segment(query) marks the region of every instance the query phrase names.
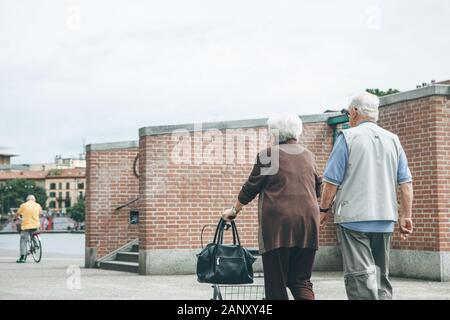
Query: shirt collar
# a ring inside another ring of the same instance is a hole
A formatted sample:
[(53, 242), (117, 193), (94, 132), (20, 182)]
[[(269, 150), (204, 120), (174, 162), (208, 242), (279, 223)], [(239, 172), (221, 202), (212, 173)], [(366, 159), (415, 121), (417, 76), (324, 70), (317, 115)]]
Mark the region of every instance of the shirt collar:
[(368, 123), (377, 124), (373, 121), (367, 120), (365, 120), (361, 122), (356, 126), (360, 126), (362, 124)]

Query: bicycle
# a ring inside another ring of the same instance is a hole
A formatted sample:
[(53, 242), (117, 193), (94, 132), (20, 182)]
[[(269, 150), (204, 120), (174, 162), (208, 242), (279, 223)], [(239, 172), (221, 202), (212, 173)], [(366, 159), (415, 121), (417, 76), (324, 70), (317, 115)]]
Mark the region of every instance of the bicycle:
[(41, 261), (42, 255), (42, 246), (40, 238), (40, 233), (39, 231), (35, 231), (30, 234), (28, 241), (27, 239), (27, 254), (25, 259), (31, 254), (35, 262), (38, 263)]
[[(36, 263), (40, 263), (42, 256), (42, 246), (40, 236), (40, 232), (36, 229), (32, 231), (31, 230), (27, 233), (29, 233), (26, 245), (27, 251), (25, 257), (25, 262), (29, 255), (32, 255), (33, 259)], [(18, 223), (17, 228), (20, 234), (21, 231), (20, 224), (19, 225)], [(19, 221), (23, 221), (19, 218), (13, 220), (14, 222)]]

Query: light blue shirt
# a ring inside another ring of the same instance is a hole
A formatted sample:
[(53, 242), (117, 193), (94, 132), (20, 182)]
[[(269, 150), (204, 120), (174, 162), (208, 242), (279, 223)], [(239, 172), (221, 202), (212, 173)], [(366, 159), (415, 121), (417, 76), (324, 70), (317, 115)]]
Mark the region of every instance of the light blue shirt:
[[(325, 169), (323, 180), (329, 183), (339, 186), (343, 182), (348, 162), (348, 148), (343, 134), (339, 134), (337, 138)], [(389, 221), (384, 220), (380, 221), (371, 221), (357, 222), (341, 223), (340, 225), (349, 229), (360, 232), (383, 232), (388, 233), (394, 230), (395, 221)], [(397, 175), (397, 183), (400, 184), (412, 181), (412, 176), (408, 166), (407, 157), (402, 149), (399, 160)]]

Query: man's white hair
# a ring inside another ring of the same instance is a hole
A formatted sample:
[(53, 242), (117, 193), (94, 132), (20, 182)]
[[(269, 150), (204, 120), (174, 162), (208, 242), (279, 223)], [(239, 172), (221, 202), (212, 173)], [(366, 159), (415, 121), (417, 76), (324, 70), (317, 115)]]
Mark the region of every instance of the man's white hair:
[(367, 92), (365, 92), (353, 98), (350, 104), (349, 109), (353, 108), (357, 108), (359, 115), (365, 116), (374, 121), (378, 121), (379, 112), (378, 108), (379, 108), (380, 101), (377, 96)]
[(34, 195), (28, 195), (26, 199), (28, 201), (32, 200), (30, 201), (36, 201), (36, 199)]
[(293, 114), (281, 114), (269, 118), (267, 123), (271, 133), (278, 137), (280, 143), (284, 142), (291, 139), (294, 139), (298, 141), (303, 130), (303, 124), (301, 119), (297, 115)]

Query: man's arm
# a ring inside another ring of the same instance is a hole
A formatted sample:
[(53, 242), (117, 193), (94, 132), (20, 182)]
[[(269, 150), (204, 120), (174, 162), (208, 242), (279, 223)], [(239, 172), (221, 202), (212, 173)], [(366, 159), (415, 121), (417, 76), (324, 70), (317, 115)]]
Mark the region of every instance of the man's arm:
[(20, 216), (22, 215), (22, 205), (21, 205), (14, 216), (14, 220), (17, 220), (19, 217)]
[(401, 209), (399, 221), (399, 229), (402, 239), (406, 240), (410, 234), (411, 235), (413, 231), (412, 212), (413, 193), (412, 180), (412, 176), (408, 166), (408, 163), (406, 155), (403, 149), (401, 149), (400, 154), (397, 175), (397, 181), (400, 186), (400, 197)]
[(412, 212), (413, 193), (413, 189), (412, 182), (408, 182), (400, 185), (401, 201), (400, 199), (401, 205), (401, 209), (399, 223), (401, 238), (405, 240), (411, 235), (413, 231)]
[[(320, 208), (325, 209), (330, 208), (333, 200), (337, 191), (338, 186), (343, 182), (348, 163), (348, 148), (342, 132), (337, 138), (334, 146), (329, 158), (324, 172), (322, 198), (321, 196)], [(327, 212), (321, 212), (320, 217), (320, 228), (323, 228), (329, 219), (331, 213)]]
[[(322, 196), (320, 204), (320, 208), (325, 208), (323, 209), (330, 208), (330, 207), (335, 195), (337, 190), (337, 186), (325, 181), (323, 184), (323, 189)], [(330, 215), (329, 212), (323, 213), (321, 211), (320, 218), (320, 229), (321, 227), (322, 229), (329, 219)]]

